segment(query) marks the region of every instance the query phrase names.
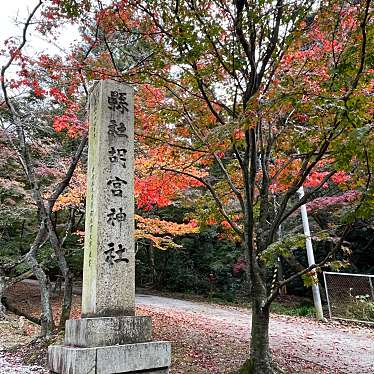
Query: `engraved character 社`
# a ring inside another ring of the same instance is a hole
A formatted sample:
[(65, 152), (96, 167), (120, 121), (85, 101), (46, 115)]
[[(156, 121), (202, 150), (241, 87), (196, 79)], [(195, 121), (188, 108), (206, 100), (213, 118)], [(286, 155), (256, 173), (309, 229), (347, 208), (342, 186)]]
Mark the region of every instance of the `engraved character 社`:
[(115, 245), (113, 242), (109, 243), (108, 242), (108, 247), (109, 248), (104, 251), (105, 257), (105, 261), (111, 265), (122, 261), (128, 263), (129, 259), (124, 257), (123, 258), (124, 254), (127, 250), (128, 249), (124, 248), (122, 244), (117, 245), (118, 249), (115, 249)]

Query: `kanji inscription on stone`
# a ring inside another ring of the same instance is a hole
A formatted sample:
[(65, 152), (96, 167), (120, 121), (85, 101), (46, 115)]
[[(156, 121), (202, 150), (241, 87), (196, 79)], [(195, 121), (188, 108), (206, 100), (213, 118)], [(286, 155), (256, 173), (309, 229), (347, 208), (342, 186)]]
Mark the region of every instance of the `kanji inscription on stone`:
[(114, 163), (115, 162), (120, 162), (124, 168), (125, 167), (126, 167), (126, 157), (127, 150), (123, 148), (116, 148), (112, 146), (108, 152), (110, 162)]
[(108, 186), (110, 186), (110, 190), (113, 196), (117, 196), (122, 197), (124, 192), (124, 190), (128, 182), (122, 179), (117, 176), (116, 175), (113, 179), (109, 179), (107, 183)]
[(129, 113), (129, 105), (127, 99), (127, 92), (111, 91), (110, 92), (110, 96), (107, 98), (108, 102), (108, 109), (114, 112), (118, 111), (123, 114), (125, 111)]
[(125, 124), (122, 122), (121, 122), (114, 120), (110, 120), (109, 124), (108, 125), (108, 135), (115, 137), (121, 137), (128, 138), (127, 131)]
[(126, 213), (123, 212), (123, 208), (118, 208), (118, 210), (115, 208), (111, 208), (110, 211), (111, 212), (107, 214), (107, 222), (111, 224), (113, 226), (115, 226), (116, 222), (120, 224), (126, 220)]
[(108, 243), (108, 248), (103, 252), (106, 256), (105, 261), (111, 265), (113, 265), (118, 262), (123, 261), (127, 263), (129, 262), (129, 259), (124, 257), (124, 253), (128, 250), (121, 244), (117, 244), (117, 247), (114, 243), (110, 242), (112, 243)]
[(135, 265), (134, 236), (134, 114), (133, 91), (130, 86), (109, 80), (97, 83), (90, 95), (90, 106), (87, 187), (84, 260), (82, 298), (82, 318), (77, 320), (68, 320), (66, 324), (64, 345), (50, 346), (48, 352), (49, 372), (61, 374), (118, 373), (169, 373), (171, 345), (167, 342), (151, 342), (151, 318), (146, 316), (135, 316)]
[(134, 235), (134, 173), (133, 169), (134, 147), (133, 92), (130, 86), (107, 80), (97, 84), (90, 96), (90, 122), (87, 205), (85, 235), (85, 246), (82, 301), (82, 317), (94, 317), (120, 315), (133, 315), (135, 308), (135, 287), (134, 282), (135, 272)]

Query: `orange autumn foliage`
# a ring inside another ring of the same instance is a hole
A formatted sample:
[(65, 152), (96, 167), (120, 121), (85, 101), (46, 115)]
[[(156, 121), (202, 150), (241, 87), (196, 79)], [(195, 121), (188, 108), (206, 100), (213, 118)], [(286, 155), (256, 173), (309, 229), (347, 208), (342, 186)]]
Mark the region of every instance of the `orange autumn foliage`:
[(182, 246), (176, 244), (173, 240), (174, 237), (193, 233), (197, 233), (199, 229), (195, 221), (191, 221), (188, 223), (179, 224), (174, 222), (166, 221), (155, 218), (146, 218), (139, 215), (135, 215), (136, 225), (136, 231), (135, 235), (136, 239), (145, 238), (152, 241), (155, 247), (161, 249), (177, 248)]

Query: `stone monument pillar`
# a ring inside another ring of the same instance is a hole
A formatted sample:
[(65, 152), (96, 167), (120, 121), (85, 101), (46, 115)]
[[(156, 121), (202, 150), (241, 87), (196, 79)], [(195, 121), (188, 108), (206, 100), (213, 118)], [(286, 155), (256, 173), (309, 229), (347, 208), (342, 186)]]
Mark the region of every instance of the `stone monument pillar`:
[(157, 373), (168, 373), (171, 356), (170, 342), (151, 342), (151, 317), (135, 316), (135, 261), (134, 238), (134, 128), (133, 91), (131, 87), (111, 80), (105, 80), (96, 85), (90, 96), (90, 123), (85, 237), (82, 302), (82, 319), (66, 321), (64, 346), (49, 346), (49, 368), (52, 373), (70, 374)]

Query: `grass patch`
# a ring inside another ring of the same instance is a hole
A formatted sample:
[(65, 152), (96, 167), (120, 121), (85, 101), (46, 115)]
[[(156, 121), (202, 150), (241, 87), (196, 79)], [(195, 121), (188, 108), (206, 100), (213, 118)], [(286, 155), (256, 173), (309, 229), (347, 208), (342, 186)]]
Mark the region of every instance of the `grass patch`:
[(306, 317), (313, 316), (315, 315), (315, 311), (313, 305), (307, 304), (298, 304), (294, 305), (290, 304), (285, 304), (276, 301), (272, 303), (271, 308), (271, 312), (274, 313), (283, 315), (296, 316)]

